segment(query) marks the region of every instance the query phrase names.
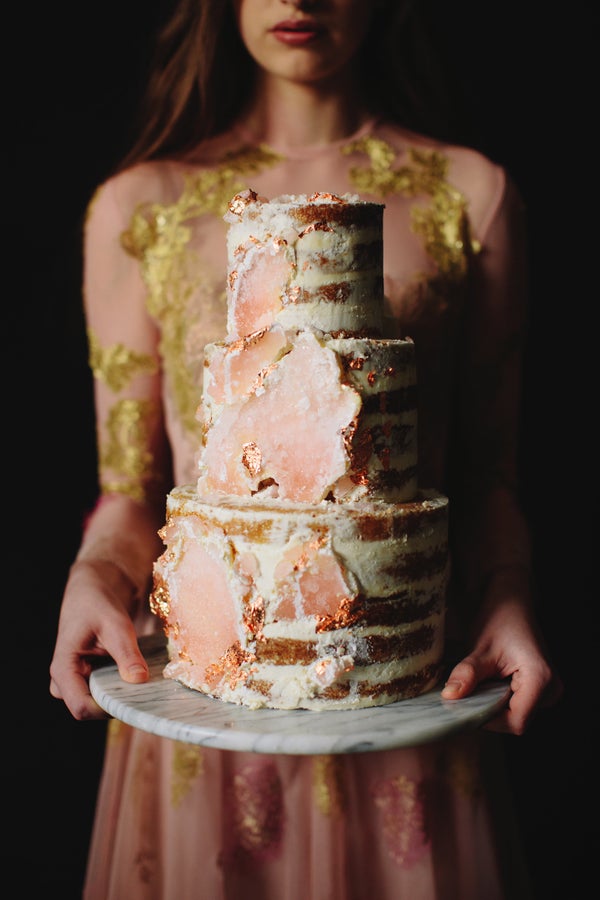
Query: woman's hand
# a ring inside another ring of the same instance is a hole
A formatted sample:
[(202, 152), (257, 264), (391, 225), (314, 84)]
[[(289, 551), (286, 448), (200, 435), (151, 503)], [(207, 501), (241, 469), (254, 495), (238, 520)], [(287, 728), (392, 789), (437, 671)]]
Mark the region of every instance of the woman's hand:
[(441, 695), (446, 700), (460, 699), (472, 693), (479, 683), (491, 679), (509, 679), (512, 693), (507, 707), (485, 725), (487, 730), (522, 735), (539, 709), (555, 704), (563, 694), (563, 683), (550, 664), (530, 608), (510, 593), (503, 599), (494, 598), (481, 615), (472, 651), (452, 669)]
[(50, 692), (56, 699), (62, 699), (76, 720), (106, 718), (106, 713), (97, 705), (90, 692), (89, 681), (94, 657), (109, 656), (116, 662), (122, 680), (131, 683), (140, 683), (148, 680), (148, 666), (138, 646), (133, 620), (138, 604), (134, 585), (127, 576), (114, 562), (107, 560), (80, 559), (72, 566), (63, 599), (54, 654), (50, 667)]

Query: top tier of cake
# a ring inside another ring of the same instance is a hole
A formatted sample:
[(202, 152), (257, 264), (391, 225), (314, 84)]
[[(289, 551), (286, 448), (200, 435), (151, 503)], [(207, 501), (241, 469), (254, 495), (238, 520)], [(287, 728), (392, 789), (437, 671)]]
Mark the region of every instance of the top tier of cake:
[(309, 327), (336, 336), (377, 336), (382, 334), (383, 299), (383, 205), (361, 201), (357, 196), (316, 193), (312, 195), (285, 195), (268, 201), (249, 190), (233, 197), (224, 220), (229, 224), (227, 240), (228, 258), (228, 306), (227, 339), (236, 339), (279, 323), (286, 331)]

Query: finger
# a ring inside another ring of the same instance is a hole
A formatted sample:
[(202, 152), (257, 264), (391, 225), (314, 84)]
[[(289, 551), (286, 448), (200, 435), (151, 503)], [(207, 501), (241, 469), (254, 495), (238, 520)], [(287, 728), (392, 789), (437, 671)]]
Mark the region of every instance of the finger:
[(146, 682), (149, 677), (149, 670), (148, 665), (139, 647), (132, 623), (128, 628), (120, 630), (112, 635), (106, 635), (108, 639), (103, 641), (103, 645), (106, 651), (113, 659), (118, 669), (119, 675), (123, 681), (133, 684)]
[(52, 677), (50, 683), (49, 690), (51, 695), (56, 699), (62, 700), (63, 696), (57, 683)]
[(485, 729), (494, 732), (508, 734), (512, 734), (516, 736), (522, 735), (525, 731), (530, 721), (534, 708), (526, 698), (519, 698), (515, 692), (510, 697), (507, 707), (496, 716), (486, 723)]
[(81, 721), (108, 718), (108, 714), (98, 705), (90, 693), (88, 679), (78, 673), (74, 673), (59, 684), (55, 677), (51, 677), (49, 689), (51, 696), (64, 702), (72, 716), (77, 720)]
[[(512, 693), (507, 706), (483, 726), (488, 730), (504, 733), (523, 734), (538, 694), (536, 687), (529, 681), (523, 679), (518, 671), (512, 675), (510, 682)], [(470, 694), (478, 684), (486, 680), (499, 677), (498, 669), (492, 658), (473, 655), (467, 657), (457, 664), (451, 672), (441, 694), (442, 698), (448, 700), (460, 699)]]
[(512, 676), (510, 684), (512, 692), (508, 705), (499, 715), (488, 722), (486, 726), (487, 730), (517, 735), (522, 735), (529, 726), (535, 714), (548, 703), (545, 699), (549, 686), (544, 688), (542, 680), (531, 675), (527, 677), (518, 669)]
[(441, 696), (446, 700), (460, 699), (470, 694), (480, 682), (492, 677), (495, 673), (495, 669), (492, 664), (481, 657), (470, 655), (461, 660), (451, 671), (441, 692)]
[(149, 677), (149, 671), (147, 665), (142, 657), (141, 661), (139, 660), (128, 659), (119, 664), (118, 668), (120, 676), (125, 682), (133, 684), (146, 682)]
[(514, 729), (508, 709), (504, 709), (482, 726), (486, 730), (492, 732), (506, 734), (517, 734)]

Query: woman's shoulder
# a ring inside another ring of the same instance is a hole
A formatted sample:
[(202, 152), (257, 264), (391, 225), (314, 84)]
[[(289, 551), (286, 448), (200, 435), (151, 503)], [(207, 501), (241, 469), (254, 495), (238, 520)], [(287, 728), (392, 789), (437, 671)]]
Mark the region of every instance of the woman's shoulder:
[(112, 206), (121, 212), (122, 216), (127, 219), (136, 210), (148, 204), (166, 204), (174, 201), (181, 190), (184, 168), (181, 163), (167, 160), (140, 162), (110, 176), (97, 187), (92, 202), (93, 206)]
[(486, 177), (492, 180), (502, 177), (504, 171), (502, 166), (480, 151), (473, 147), (441, 140), (425, 134), (412, 131), (390, 122), (384, 120), (376, 122), (373, 134), (392, 146), (398, 152), (404, 152), (409, 151), (425, 153), (436, 153), (448, 160), (450, 166), (472, 170), (477, 177)]
[(415, 160), (436, 157), (438, 173), (443, 173), (443, 180), (451, 188), (460, 192), (466, 200), (472, 220), (483, 228), (504, 202), (520, 204), (520, 198), (513, 180), (505, 167), (474, 147), (444, 141), (405, 129), (391, 123), (380, 123), (376, 135), (393, 147), (397, 154)]
[(203, 169), (216, 168), (234, 145), (235, 136), (230, 133), (204, 141), (193, 152), (181, 157), (144, 161), (129, 166), (108, 177), (97, 187), (93, 199), (94, 204), (102, 203), (118, 208), (126, 220), (138, 209), (152, 205), (162, 206), (176, 203), (185, 187), (186, 177)]

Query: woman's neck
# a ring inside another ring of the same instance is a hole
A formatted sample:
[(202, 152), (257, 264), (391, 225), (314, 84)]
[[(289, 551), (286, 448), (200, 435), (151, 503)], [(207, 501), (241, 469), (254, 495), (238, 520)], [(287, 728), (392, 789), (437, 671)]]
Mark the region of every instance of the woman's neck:
[(347, 89), (340, 91), (339, 85), (326, 88), (321, 84), (317, 86), (295, 83), (279, 79), (267, 78), (260, 81), (254, 97), (240, 123), (259, 140), (274, 146), (296, 147), (326, 145), (344, 138), (356, 132), (370, 116), (361, 101), (359, 92)]

